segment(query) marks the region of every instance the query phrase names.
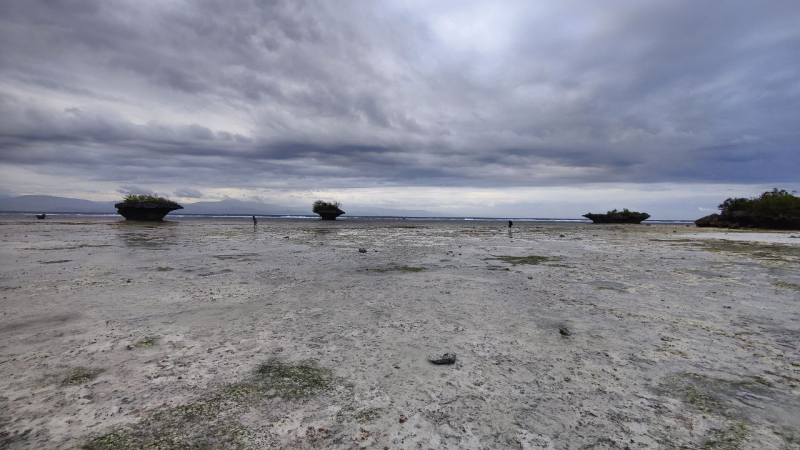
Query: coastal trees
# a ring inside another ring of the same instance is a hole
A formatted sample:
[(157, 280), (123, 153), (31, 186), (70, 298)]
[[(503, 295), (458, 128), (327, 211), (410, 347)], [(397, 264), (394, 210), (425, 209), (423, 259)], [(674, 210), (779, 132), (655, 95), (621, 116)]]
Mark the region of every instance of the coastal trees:
[(704, 217), (694, 222), (700, 227), (750, 227), (780, 229), (800, 229), (800, 197), (785, 190), (775, 188), (763, 193), (759, 197), (745, 198), (729, 198), (722, 202), (718, 207), (721, 212)]
[(800, 216), (800, 198), (785, 190), (774, 189), (763, 193), (760, 196), (751, 198), (729, 198), (717, 207), (724, 213), (745, 212), (749, 214), (768, 216), (789, 215)]

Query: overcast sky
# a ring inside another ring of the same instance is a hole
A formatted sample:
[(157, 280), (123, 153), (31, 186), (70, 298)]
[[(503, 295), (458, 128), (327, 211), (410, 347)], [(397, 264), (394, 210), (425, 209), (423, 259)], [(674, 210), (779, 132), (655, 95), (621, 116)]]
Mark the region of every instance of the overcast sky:
[(319, 196), (357, 205), (418, 209), (451, 214), (565, 217), (622, 206), (644, 210), (659, 218), (697, 218), (729, 196), (752, 196), (772, 187), (800, 189), (800, 3), (796, 1), (509, 1), (329, 1), (5, 0), (0, 3), (0, 195), (45, 194), (104, 200), (119, 198), (121, 192), (156, 192), (184, 202), (230, 197), (303, 207)]

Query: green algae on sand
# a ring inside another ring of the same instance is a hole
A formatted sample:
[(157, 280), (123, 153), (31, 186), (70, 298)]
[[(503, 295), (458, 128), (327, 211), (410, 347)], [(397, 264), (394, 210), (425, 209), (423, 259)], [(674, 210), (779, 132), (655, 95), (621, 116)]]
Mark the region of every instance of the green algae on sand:
[(506, 263), (512, 264), (513, 266), (520, 265), (538, 265), (547, 262), (556, 261), (560, 261), (563, 259), (560, 257), (556, 257), (537, 255), (531, 255), (529, 256), (497, 256), (489, 259), (494, 259), (499, 260)]
[(329, 370), (312, 363), (290, 364), (274, 358), (258, 366), (250, 377), (243, 381), (226, 385), (207, 392), (193, 401), (153, 413), (137, 423), (127, 426), (113, 427), (104, 433), (88, 437), (78, 448), (84, 450), (139, 449), (143, 448), (168, 450), (212, 448), (260, 448), (254, 444), (264, 437), (264, 429), (243, 425), (238, 418), (247, 411), (266, 399), (277, 398), (287, 401), (301, 401), (332, 389), (338, 381)]

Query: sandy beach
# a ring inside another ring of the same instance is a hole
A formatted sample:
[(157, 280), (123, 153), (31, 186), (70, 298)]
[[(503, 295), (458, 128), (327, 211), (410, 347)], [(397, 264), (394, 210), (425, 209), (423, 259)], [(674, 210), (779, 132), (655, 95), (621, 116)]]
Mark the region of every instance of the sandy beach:
[[(31, 216), (0, 215), (0, 448), (306, 448), (737, 449), (800, 449), (800, 244), (799, 233), (729, 232), (671, 225), (597, 226), (592, 224), (517, 222), (511, 235), (502, 221), (261, 220), (255, 232), (248, 218), (174, 218), (162, 224), (129, 223), (115, 217), (54, 216), (40, 222)], [(455, 365), (433, 365), (426, 358), (439, 351), (457, 354)]]

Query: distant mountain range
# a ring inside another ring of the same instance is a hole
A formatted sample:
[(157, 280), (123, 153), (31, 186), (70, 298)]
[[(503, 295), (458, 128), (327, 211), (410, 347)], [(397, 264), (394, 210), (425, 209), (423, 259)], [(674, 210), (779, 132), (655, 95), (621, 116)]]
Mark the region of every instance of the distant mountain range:
[[(99, 202), (80, 199), (40, 195), (26, 195), (14, 197), (0, 197), (0, 212), (55, 213), (116, 213), (115, 202)], [(251, 201), (243, 201), (232, 199), (226, 199), (218, 201), (211, 201), (181, 204), (185, 208), (173, 214), (219, 214), (272, 215), (311, 215), (310, 207), (306, 210), (297, 208)], [(436, 214), (423, 210), (402, 210), (381, 208), (355, 207), (351, 210), (345, 209), (349, 215), (378, 216), (397, 216), (416, 217), (435, 216)]]

